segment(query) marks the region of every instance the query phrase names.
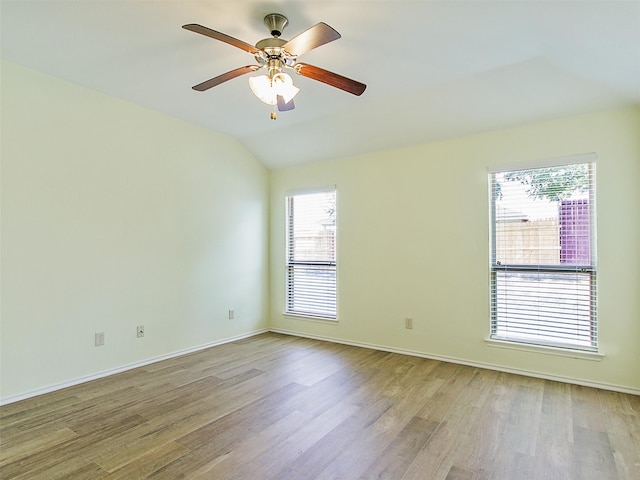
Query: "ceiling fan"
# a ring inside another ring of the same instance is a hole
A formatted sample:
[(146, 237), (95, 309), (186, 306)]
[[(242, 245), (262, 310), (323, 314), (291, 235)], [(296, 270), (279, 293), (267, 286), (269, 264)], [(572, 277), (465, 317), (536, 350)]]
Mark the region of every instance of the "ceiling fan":
[(265, 16), (264, 22), (273, 37), (261, 40), (254, 46), (225, 34), (197, 24), (186, 24), (183, 28), (229, 44), (253, 55), (257, 64), (240, 67), (205, 81), (192, 87), (196, 91), (204, 91), (245, 74), (253, 73), (262, 68), (267, 69), (267, 75), (250, 77), (249, 84), (254, 94), (262, 101), (275, 107), (270, 117), (275, 120), (277, 116), (275, 110), (276, 106), (279, 111), (287, 111), (294, 108), (293, 97), (300, 91), (293, 83), (292, 77), (284, 71), (290, 70), (302, 76), (316, 80), (358, 96), (364, 92), (367, 85), (313, 65), (298, 62), (297, 57), (315, 48), (340, 38), (340, 33), (321, 21), (288, 41), (279, 38), (289, 21), (283, 14), (272, 13)]

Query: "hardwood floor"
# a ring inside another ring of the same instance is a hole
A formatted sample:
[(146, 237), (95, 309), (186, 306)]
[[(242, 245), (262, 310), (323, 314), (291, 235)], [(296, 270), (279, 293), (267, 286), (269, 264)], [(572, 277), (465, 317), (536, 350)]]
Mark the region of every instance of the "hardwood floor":
[(640, 397), (372, 350), (269, 333), (155, 364), (5, 406), (0, 409), (0, 479), (177, 479), (181, 478), (275, 480), (337, 479), (446, 480), (497, 479), (640, 479)]

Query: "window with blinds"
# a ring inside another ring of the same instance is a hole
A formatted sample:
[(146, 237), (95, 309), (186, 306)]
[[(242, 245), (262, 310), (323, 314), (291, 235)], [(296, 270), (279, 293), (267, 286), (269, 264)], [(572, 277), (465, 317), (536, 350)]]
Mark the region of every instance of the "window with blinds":
[(491, 172), (489, 176), (491, 205), (490, 299), (491, 311), (490, 331), (492, 339), (507, 341), (590, 351), (598, 351), (595, 231), (595, 155), (586, 155), (542, 168)]
[(300, 315), (336, 319), (336, 189), (310, 192), (290, 195), (286, 197), (287, 239), (287, 274), (286, 297), (286, 313)]

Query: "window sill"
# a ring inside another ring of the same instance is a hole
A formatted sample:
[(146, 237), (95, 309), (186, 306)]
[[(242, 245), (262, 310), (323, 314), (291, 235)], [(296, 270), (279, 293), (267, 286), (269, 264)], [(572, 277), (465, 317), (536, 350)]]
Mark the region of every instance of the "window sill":
[(317, 316), (300, 314), (290, 313), (285, 313), (281, 314), (285, 317), (308, 321), (333, 324), (339, 323), (338, 322), (337, 318), (333, 318)]
[(515, 350), (529, 352), (546, 354), (593, 361), (602, 361), (605, 356), (603, 353), (569, 349), (547, 346), (533, 345), (522, 343), (511, 342), (486, 338), (485, 341), (489, 347)]

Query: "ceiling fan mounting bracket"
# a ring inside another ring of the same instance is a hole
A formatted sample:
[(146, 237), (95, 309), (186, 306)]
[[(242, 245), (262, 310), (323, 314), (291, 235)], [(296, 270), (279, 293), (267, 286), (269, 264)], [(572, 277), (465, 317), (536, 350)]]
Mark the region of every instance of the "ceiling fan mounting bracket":
[(276, 13), (267, 14), (264, 18), (264, 23), (269, 30), (271, 35), (276, 38), (280, 36), (288, 23), (288, 19), (284, 15)]

